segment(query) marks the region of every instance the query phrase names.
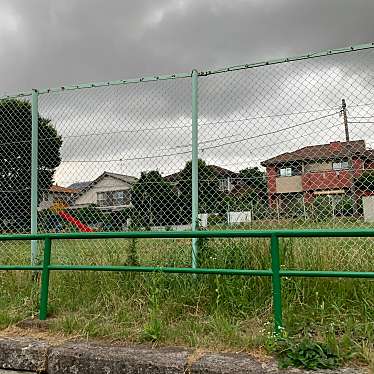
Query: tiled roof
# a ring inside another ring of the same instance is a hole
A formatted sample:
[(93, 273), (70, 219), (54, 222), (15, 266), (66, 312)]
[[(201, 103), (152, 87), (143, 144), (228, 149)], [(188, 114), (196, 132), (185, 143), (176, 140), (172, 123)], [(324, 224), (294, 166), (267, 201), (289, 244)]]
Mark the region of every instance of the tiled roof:
[(102, 174), (93, 181), (89, 182), (85, 187), (78, 191), (80, 196), (104, 178), (108, 176), (113, 178), (118, 179), (130, 184), (134, 183), (138, 180), (136, 177), (115, 173), (108, 172), (104, 171)]
[(210, 165), (210, 166), (218, 175), (223, 176), (234, 177), (238, 175), (239, 174), (228, 169), (215, 165)]
[(349, 156), (347, 155), (365, 157), (374, 157), (374, 150), (366, 150), (365, 140), (356, 140), (358, 141), (342, 142), (338, 141), (320, 145), (308, 146), (302, 148), (292, 152), (287, 152), (261, 162), (263, 166), (287, 162), (310, 160), (326, 160), (343, 158)]
[[(219, 166), (215, 165), (207, 165), (207, 167), (211, 168), (218, 176), (229, 177), (235, 177), (238, 175), (237, 173)], [(178, 172), (165, 176), (164, 179), (170, 182), (176, 181), (178, 178), (181, 172), (180, 170), (179, 172)]]
[(78, 192), (78, 190), (76, 189), (63, 187), (56, 184), (57, 185), (52, 185), (49, 189), (50, 192), (59, 193), (64, 193), (73, 194)]
[(70, 185), (68, 188), (70, 188), (78, 190), (77, 192), (78, 192), (85, 189), (89, 186), (95, 182), (102, 179), (105, 176), (109, 176), (115, 178), (120, 179), (127, 182), (134, 182), (138, 179), (136, 177), (124, 175), (123, 174), (108, 172), (104, 171), (104, 173), (102, 174), (97, 178), (93, 181), (88, 181), (76, 182)]
[(137, 178), (133, 176), (130, 176), (117, 173), (108, 172), (104, 172), (104, 174), (102, 175), (109, 176), (115, 178), (120, 179), (127, 182), (136, 182), (137, 180)]
[(76, 182), (68, 186), (68, 188), (77, 189), (75, 190), (80, 190), (84, 188), (89, 185), (89, 184), (93, 182), (91, 181), (84, 181), (80, 182)]

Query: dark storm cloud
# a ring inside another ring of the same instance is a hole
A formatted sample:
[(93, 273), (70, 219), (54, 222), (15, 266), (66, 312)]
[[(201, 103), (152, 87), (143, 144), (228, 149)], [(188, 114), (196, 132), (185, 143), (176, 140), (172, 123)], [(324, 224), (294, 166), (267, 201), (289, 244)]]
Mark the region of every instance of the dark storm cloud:
[(271, 56), (280, 56), (318, 49), (338, 47), (371, 40), (374, 29), (372, 18), (374, 4), (372, 0), (308, 0), (228, 1), (139, 0), (131, 2), (119, 1), (79, 0), (47, 1), (2, 0), (0, 4), (0, 92), (7, 92), (34, 87), (46, 87), (69, 83), (123, 78), (146, 74), (188, 71), (193, 67), (202, 68), (247, 62)]
[[(372, 19), (374, 4), (373, 0), (268, 0), (228, 1), (138, 0), (133, 2), (88, 0), (43, 1), (1, 0), (0, 5), (0, 93), (13, 92), (34, 87), (51, 87), (72, 83), (128, 78), (146, 75), (191, 71), (192, 67), (201, 70), (230, 65), (371, 41), (374, 34)], [(338, 115), (313, 123), (314, 134), (310, 126), (262, 137), (256, 136), (312, 119), (331, 112), (259, 119), (252, 117), (335, 107), (349, 94), (352, 103), (357, 104), (374, 99), (372, 72), (363, 64), (373, 58), (371, 53), (362, 53), (361, 59), (344, 56), (276, 66), (204, 78), (200, 80), (200, 155), (208, 161), (237, 170), (244, 167), (258, 165), (261, 160), (312, 143), (328, 142), (341, 136), (342, 128), (327, 130), (340, 122)], [(55, 177), (63, 184), (94, 178), (105, 170), (137, 175), (143, 170), (159, 169), (163, 173), (178, 171), (189, 158), (190, 128), (190, 80), (180, 80), (44, 95), (40, 97), (40, 114), (51, 119), (64, 140), (62, 151), (63, 161)], [(359, 139), (366, 130), (355, 129), (351, 132)], [(244, 142), (236, 141), (252, 137)]]

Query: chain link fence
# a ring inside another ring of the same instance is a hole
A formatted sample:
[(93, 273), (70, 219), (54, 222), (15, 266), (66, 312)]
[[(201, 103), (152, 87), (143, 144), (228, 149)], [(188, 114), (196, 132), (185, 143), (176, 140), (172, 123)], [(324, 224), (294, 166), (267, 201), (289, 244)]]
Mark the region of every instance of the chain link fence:
[(354, 226), (368, 220), (369, 211), (364, 218), (364, 208), (370, 205), (372, 188), (370, 179), (373, 159), (372, 145), (373, 93), (371, 64), (374, 53), (370, 50), (352, 54), (330, 56), (208, 76), (201, 80), (200, 124), (200, 157), (209, 165), (217, 165), (222, 176), (219, 187), (208, 203), (214, 202), (215, 216), (210, 220), (247, 227), (264, 228)]
[[(31, 95), (9, 96), (0, 100), (1, 148), (0, 222), (2, 233), (30, 232), (32, 214), (37, 214), (37, 232), (150, 230), (190, 230), (195, 222), (200, 230), (227, 229), (321, 228), (371, 226), (374, 219), (374, 44), (362, 46), (197, 73), (198, 86), (192, 90), (193, 73), (67, 87), (35, 91), (38, 119), (38, 149), (37, 166), (38, 182), (32, 179), (32, 114)], [(167, 266), (191, 266), (191, 242), (187, 240), (153, 241), (142, 242), (138, 240), (66, 241), (56, 244), (54, 255), (58, 263), (100, 263), (155, 264)], [(266, 240), (212, 239), (195, 242), (200, 265), (222, 267), (258, 267), (258, 258), (267, 248)], [(319, 247), (311, 239), (298, 244), (283, 241), (283, 248), (302, 248), (304, 253), (333, 248), (337, 268), (373, 263), (371, 239), (342, 242), (332, 238)], [(193, 114), (197, 115), (197, 154), (193, 152)], [(37, 191), (37, 206), (30, 210), (32, 191)], [(284, 261), (290, 266), (305, 266), (291, 259)], [(197, 112), (191, 113), (192, 102), (197, 99)], [(12, 261), (13, 252), (9, 251), (5, 261)], [(193, 201), (197, 202), (198, 210), (193, 212)], [(254, 250), (253, 261), (246, 261)], [(260, 267), (269, 267), (265, 260)]]

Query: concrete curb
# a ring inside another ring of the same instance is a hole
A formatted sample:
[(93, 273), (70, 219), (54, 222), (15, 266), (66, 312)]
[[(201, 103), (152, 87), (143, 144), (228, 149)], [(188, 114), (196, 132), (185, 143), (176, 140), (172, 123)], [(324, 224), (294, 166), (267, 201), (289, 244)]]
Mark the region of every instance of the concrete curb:
[(0, 338), (0, 368), (3, 369), (22, 370), (27, 371), (42, 371), (46, 369), (47, 356), (49, 345), (48, 343), (42, 341), (31, 339)]
[(186, 350), (172, 349), (159, 349), (133, 348), (112, 346), (101, 346), (83, 343), (69, 343), (62, 346), (51, 349), (48, 355), (48, 373), (52, 374), (65, 373), (77, 373), (81, 374), (98, 373), (159, 373), (176, 374), (185, 372), (187, 360), (190, 352)]
[[(305, 371), (296, 369), (279, 370), (275, 361), (263, 362), (247, 354), (199, 353), (183, 348), (159, 348), (155, 349), (139, 346), (129, 347), (82, 342), (70, 342), (54, 346), (45, 341), (26, 338), (0, 338), (0, 369), (15, 370), (53, 374), (85, 374), (98, 373), (115, 374), (119, 373), (134, 374), (142, 373), (173, 374), (185, 373), (196, 374), (224, 374), (241, 373), (245, 374), (306, 373)], [(347, 368), (336, 370), (315, 371), (312, 373), (336, 374), (358, 374), (369, 373), (365, 369), (355, 368)]]

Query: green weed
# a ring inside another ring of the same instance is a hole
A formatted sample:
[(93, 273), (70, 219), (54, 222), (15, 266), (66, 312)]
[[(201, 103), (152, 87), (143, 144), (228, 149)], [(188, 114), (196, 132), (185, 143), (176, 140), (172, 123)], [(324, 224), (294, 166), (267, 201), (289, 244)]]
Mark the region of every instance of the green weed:
[[(50, 283), (49, 312), (53, 319), (51, 330), (84, 337), (90, 336), (123, 339), (133, 342), (155, 341), (160, 344), (174, 344), (205, 348), (241, 350), (264, 346), (267, 338), (263, 326), (272, 321), (272, 296), (271, 279), (266, 277), (222, 276), (145, 273), (73, 272), (52, 271)], [(374, 288), (371, 280), (346, 279), (282, 278), (283, 324), (292, 342), (283, 343), (285, 362), (296, 366), (305, 361), (306, 365), (319, 367), (338, 364), (350, 360), (370, 362), (374, 351)], [(69, 240), (52, 242), (52, 264), (62, 264), (168, 266), (191, 267), (191, 241), (186, 239), (117, 239), (113, 240)], [(374, 257), (374, 241), (370, 239), (292, 239), (280, 240), (281, 268), (325, 270), (373, 271)], [(269, 269), (270, 265), (269, 241), (265, 239), (228, 239), (201, 240), (199, 266), (213, 268)], [(0, 328), (4, 328), (22, 319), (38, 315), (39, 284), (31, 281), (30, 272), (0, 272)], [(7, 243), (0, 246), (0, 258), (7, 264), (28, 264), (29, 243)]]

